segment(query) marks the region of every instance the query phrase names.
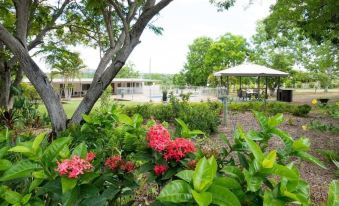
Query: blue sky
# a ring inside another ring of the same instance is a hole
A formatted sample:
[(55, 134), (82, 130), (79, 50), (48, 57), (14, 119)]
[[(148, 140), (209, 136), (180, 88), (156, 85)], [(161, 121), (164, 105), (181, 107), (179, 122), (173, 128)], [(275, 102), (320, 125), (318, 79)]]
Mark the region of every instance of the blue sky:
[[(151, 71), (159, 73), (177, 73), (183, 68), (188, 50), (188, 46), (196, 37), (205, 36), (216, 38), (228, 32), (243, 36), (248, 39), (255, 33), (256, 22), (266, 17), (269, 13), (269, 7), (275, 0), (253, 0), (253, 4), (248, 6), (250, 0), (237, 0), (235, 6), (231, 7), (228, 11), (218, 12), (214, 6), (210, 5), (208, 0), (174, 0), (169, 6), (164, 9), (156, 19), (154, 24), (164, 29), (163, 36), (155, 35), (152, 31), (146, 30), (141, 37), (141, 43), (135, 49), (128, 60), (135, 64), (137, 70), (141, 72), (148, 72), (150, 59), (151, 59)], [(82, 58), (89, 69), (95, 69), (99, 61), (99, 52), (90, 48), (77, 47), (75, 50), (81, 53)], [(39, 65), (43, 68), (47, 67), (39, 60)]]

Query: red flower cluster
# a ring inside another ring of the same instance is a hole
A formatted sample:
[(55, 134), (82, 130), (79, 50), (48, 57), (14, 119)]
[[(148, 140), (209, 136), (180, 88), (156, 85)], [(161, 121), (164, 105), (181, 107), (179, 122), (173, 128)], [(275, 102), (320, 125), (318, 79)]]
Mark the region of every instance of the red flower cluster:
[(150, 128), (150, 130), (148, 131), (146, 139), (147, 139), (149, 147), (159, 152), (162, 152), (166, 147), (171, 140), (170, 137), (170, 135), (167, 129), (162, 126), (163, 125), (158, 124)]
[(170, 160), (174, 160), (179, 161), (185, 157), (187, 155), (185, 154), (191, 153), (196, 151), (195, 145), (190, 141), (186, 139), (182, 138), (177, 138), (169, 143), (166, 148), (166, 151), (163, 156), (167, 161)]
[(168, 130), (161, 125), (156, 125), (152, 127), (151, 127), (148, 133), (146, 138), (148, 142), (149, 147), (153, 149), (158, 152), (162, 152), (163, 154), (164, 159), (169, 160), (174, 160), (179, 161), (186, 156), (186, 154), (197, 151), (196, 150), (195, 145), (190, 141), (186, 139), (182, 138), (178, 138), (174, 140), (171, 140), (170, 137)]
[(90, 162), (94, 160), (93, 159), (97, 156), (96, 155), (95, 153), (91, 151), (92, 152), (87, 153), (86, 158), (86, 160)]
[[(58, 166), (56, 170), (58, 171), (61, 176), (64, 175), (68, 175), (69, 178), (77, 178), (80, 176), (79, 175), (83, 174), (93, 168), (92, 164), (90, 162), (94, 159), (95, 155), (94, 153), (90, 154), (92, 155), (92, 159), (89, 160), (85, 159), (81, 159), (79, 156), (75, 155), (70, 159), (66, 159), (61, 162), (57, 161)], [(94, 158), (93, 155), (93, 154), (94, 154)]]
[(109, 168), (113, 171), (120, 169), (127, 173), (130, 173), (134, 171), (136, 167), (134, 163), (131, 161), (126, 161), (122, 160), (121, 156), (117, 155), (116, 155), (109, 158), (105, 161), (105, 166)]
[(154, 170), (154, 171), (157, 177), (158, 176), (164, 174), (168, 169), (169, 168), (165, 165), (155, 165)]

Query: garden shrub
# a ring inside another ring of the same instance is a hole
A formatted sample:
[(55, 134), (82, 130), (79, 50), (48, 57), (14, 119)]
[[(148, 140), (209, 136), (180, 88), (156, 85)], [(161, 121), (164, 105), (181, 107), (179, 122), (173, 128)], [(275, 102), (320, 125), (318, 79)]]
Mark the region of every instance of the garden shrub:
[(238, 111), (242, 112), (247, 111), (252, 111), (252, 110), (256, 111), (265, 112), (269, 114), (274, 115), (280, 113), (292, 113), (294, 110), (296, 106), (292, 104), (284, 102), (265, 102), (267, 103), (260, 101), (249, 101), (247, 102), (230, 102), (228, 105), (229, 110), (234, 111)]
[[(156, 204), (171, 202), (177, 205), (187, 202), (207, 205), (211, 204), (224, 205), (225, 200), (234, 205), (267, 205), (273, 203), (284, 205), (292, 202), (304, 205), (309, 205), (309, 186), (300, 176), (298, 170), (290, 161), (296, 157), (310, 161), (324, 168), (320, 161), (308, 153), (310, 144), (307, 138), (300, 138), (295, 140), (288, 134), (276, 127), (283, 122), (283, 116), (279, 114), (272, 117), (266, 117), (262, 113), (254, 112), (261, 128), (257, 131), (250, 131), (246, 133), (239, 127), (235, 133), (233, 144), (226, 138), (222, 138), (225, 144), (222, 150), (213, 153), (203, 148), (198, 147), (193, 141), (189, 139), (194, 132), (186, 130), (181, 138), (173, 138), (165, 127), (152, 121), (145, 123), (143, 117), (137, 114), (130, 117), (119, 112), (113, 107), (110, 111), (106, 110), (101, 115), (95, 114), (84, 117), (85, 123), (81, 128), (74, 127), (50, 143), (45, 134), (41, 134), (34, 138), (8, 138), (9, 132), (0, 132), (0, 182), (0, 205), (10, 205), (131, 205), (143, 198), (135, 196), (138, 191), (139, 183), (148, 182), (154, 185), (154, 191), (162, 189)], [(284, 144), (283, 148), (268, 150), (268, 141), (274, 136), (280, 138)], [(155, 199), (138, 204), (144, 205)], [(279, 177), (273, 181), (272, 176)]]
[(311, 106), (307, 104), (302, 104), (304, 105), (298, 105), (294, 110), (292, 113), (293, 115), (298, 116), (304, 117), (308, 115), (307, 114), (311, 111), (312, 107)]
[(172, 98), (174, 97), (170, 97), (170, 103), (166, 104), (147, 104), (124, 106), (121, 107), (121, 112), (131, 116), (135, 114), (139, 114), (146, 119), (150, 119), (152, 118), (161, 122), (176, 123), (175, 119), (178, 118), (182, 120), (191, 128), (200, 130), (208, 134), (212, 133), (217, 131), (217, 128), (220, 124), (220, 115), (222, 111), (222, 103), (218, 102), (208, 101), (209, 102), (190, 103), (185, 101), (183, 102)]

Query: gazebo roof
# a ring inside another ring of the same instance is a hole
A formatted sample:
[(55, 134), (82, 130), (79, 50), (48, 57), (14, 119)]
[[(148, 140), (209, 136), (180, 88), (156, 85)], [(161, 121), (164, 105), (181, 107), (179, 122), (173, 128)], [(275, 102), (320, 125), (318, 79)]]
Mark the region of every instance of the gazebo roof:
[(214, 73), (214, 76), (246, 76), (250, 77), (257, 76), (269, 76), (273, 77), (280, 76), (288, 76), (288, 73), (282, 72), (278, 70), (272, 69), (264, 66), (251, 63), (243, 63), (243, 64), (223, 70)]

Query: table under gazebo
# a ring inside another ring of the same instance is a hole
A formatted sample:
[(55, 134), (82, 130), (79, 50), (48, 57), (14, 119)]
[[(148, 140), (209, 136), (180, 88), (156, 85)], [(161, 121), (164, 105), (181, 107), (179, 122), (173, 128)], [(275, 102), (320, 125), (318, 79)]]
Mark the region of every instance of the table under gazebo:
[(267, 95), (268, 85), (268, 78), (271, 77), (277, 77), (278, 79), (278, 92), (280, 88), (280, 78), (288, 76), (288, 73), (283, 72), (278, 70), (272, 69), (265, 66), (255, 64), (246, 62), (240, 65), (223, 70), (214, 73), (214, 76), (219, 77), (220, 77), (222, 83), (222, 78), (226, 76), (226, 88), (227, 96), (229, 93), (229, 77), (231, 76), (240, 78), (240, 91), (242, 91), (242, 77), (258, 77), (257, 86), (258, 93), (257, 94), (259, 97), (260, 93), (260, 78), (265, 78), (265, 99), (269, 96)]

